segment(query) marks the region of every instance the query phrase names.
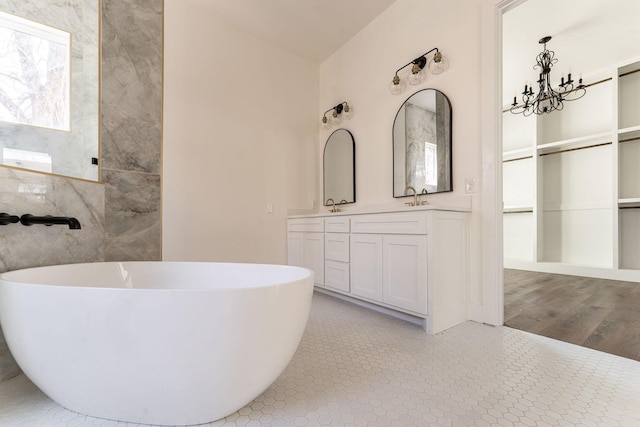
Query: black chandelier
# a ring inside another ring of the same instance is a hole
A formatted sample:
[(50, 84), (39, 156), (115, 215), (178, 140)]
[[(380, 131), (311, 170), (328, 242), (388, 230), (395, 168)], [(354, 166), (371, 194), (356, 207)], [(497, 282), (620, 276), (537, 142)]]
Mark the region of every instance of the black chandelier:
[(551, 36), (546, 36), (539, 40), (539, 43), (544, 45), (542, 52), (537, 55), (536, 60), (536, 65), (532, 68), (540, 70), (538, 83), (539, 89), (537, 95), (533, 91), (533, 85), (529, 85), (525, 84), (520, 105), (515, 95), (510, 111), (515, 114), (523, 114), (527, 116), (534, 114), (540, 115), (554, 111), (563, 109), (563, 102), (576, 100), (582, 98), (586, 93), (586, 88), (580, 77), (578, 83), (575, 87), (574, 82), (570, 72), (565, 80), (564, 75), (557, 89), (552, 88), (550, 75), (551, 67), (558, 61), (555, 57), (555, 53), (546, 48), (546, 43), (551, 40)]

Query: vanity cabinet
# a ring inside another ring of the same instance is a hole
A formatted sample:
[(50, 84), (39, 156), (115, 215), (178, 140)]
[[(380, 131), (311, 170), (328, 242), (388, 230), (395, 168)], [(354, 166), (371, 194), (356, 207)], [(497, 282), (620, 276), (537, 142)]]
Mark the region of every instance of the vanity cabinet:
[[(467, 320), (466, 305), (468, 278), (468, 214), (464, 212), (417, 208), (411, 211), (358, 214), (338, 214), (324, 218), (324, 290), (407, 314), (422, 320), (423, 327), (430, 333), (436, 333)], [(291, 263), (291, 252), (300, 252), (297, 241), (292, 239), (297, 232), (289, 231), (289, 250)], [(294, 222), (302, 218), (289, 219), (289, 230)]]
[(314, 272), (314, 284), (320, 286), (324, 286), (324, 222), (323, 218), (309, 218), (307, 219), (297, 219), (289, 220), (287, 226), (288, 233), (287, 237), (288, 249), (288, 264), (308, 268)]

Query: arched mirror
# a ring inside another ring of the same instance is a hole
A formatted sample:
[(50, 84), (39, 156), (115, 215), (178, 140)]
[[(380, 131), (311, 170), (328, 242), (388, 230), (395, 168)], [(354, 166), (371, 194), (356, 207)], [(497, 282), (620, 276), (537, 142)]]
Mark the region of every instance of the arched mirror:
[(355, 142), (352, 134), (345, 129), (338, 129), (329, 136), (324, 148), (323, 167), (324, 186), (323, 205), (328, 206), (332, 205), (331, 200), (336, 204), (355, 203)]
[(449, 99), (440, 91), (433, 89), (424, 89), (413, 94), (401, 106), (396, 116), (393, 127), (393, 197), (404, 197), (407, 187), (413, 187), (419, 195), (426, 190), (428, 194), (452, 191), (452, 111)]

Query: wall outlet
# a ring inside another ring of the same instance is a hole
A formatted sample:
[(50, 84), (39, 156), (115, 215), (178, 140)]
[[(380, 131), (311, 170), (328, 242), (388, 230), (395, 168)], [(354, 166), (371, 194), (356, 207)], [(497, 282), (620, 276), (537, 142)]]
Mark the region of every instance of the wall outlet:
[(272, 214), (273, 212), (273, 204), (271, 203), (267, 203), (266, 207), (266, 211), (268, 214)]
[(474, 177), (469, 177), (471, 178), (465, 178), (465, 193), (475, 193), (476, 191), (476, 181)]

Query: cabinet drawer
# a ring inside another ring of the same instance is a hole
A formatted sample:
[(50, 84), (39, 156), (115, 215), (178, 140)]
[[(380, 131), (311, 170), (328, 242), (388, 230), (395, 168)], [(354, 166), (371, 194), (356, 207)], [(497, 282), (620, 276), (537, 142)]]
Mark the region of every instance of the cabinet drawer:
[(423, 212), (421, 213), (404, 213), (388, 214), (358, 215), (354, 216), (351, 221), (351, 233), (358, 233), (393, 234), (427, 234), (427, 214)]
[(324, 232), (324, 218), (297, 218), (287, 220), (287, 232)]
[(331, 288), (332, 288), (345, 292), (350, 292), (349, 271), (349, 263), (327, 260), (325, 262), (325, 286)]
[(349, 233), (350, 229), (350, 221), (348, 217), (333, 217), (324, 219), (325, 223), (325, 231), (335, 233)]
[(325, 259), (344, 262), (349, 262), (349, 234), (333, 233), (325, 233)]

